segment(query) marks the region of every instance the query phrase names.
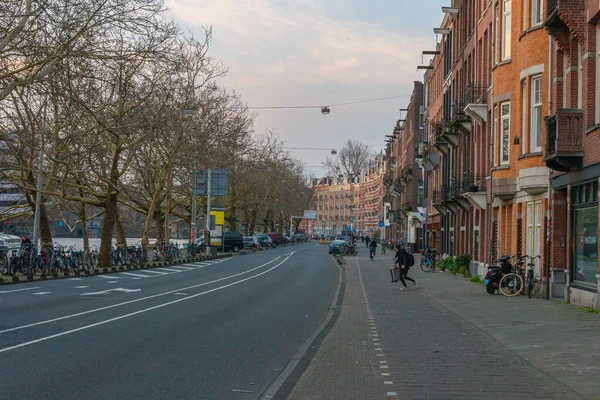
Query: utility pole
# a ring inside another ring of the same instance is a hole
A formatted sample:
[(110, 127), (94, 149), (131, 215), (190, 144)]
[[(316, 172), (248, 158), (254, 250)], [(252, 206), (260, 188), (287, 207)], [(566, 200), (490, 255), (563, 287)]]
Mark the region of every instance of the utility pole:
[(44, 106), (42, 126), (42, 133), (40, 143), (38, 171), (38, 176), (36, 196), (35, 214), (34, 218), (33, 237), (33, 244), (39, 248), (38, 242), (39, 236), (41, 206), (42, 196), (41, 189), (42, 191), (43, 178), (43, 174), (42, 170), (43, 164), (43, 155), (44, 139), (46, 132), (47, 114), (47, 110), (48, 94), (46, 90), (44, 101)]
[(191, 219), (190, 242), (194, 242), (196, 238), (197, 234), (196, 228), (197, 210), (197, 197), (196, 199), (197, 191), (197, 185), (196, 164), (195, 162), (192, 174), (192, 192)]
[[(206, 254), (209, 255), (210, 253), (210, 239), (211, 217), (211, 195), (212, 177), (212, 173), (211, 169), (207, 169), (207, 209), (206, 228), (207, 234), (205, 237), (205, 244)], [(224, 242), (224, 233), (222, 239)]]

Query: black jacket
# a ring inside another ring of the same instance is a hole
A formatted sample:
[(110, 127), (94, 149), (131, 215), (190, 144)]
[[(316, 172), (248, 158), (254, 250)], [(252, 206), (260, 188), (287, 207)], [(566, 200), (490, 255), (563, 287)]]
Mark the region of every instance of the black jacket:
[(405, 265), (406, 267), (407, 261), (407, 253), (405, 249), (399, 249), (396, 253), (395, 260), (399, 267), (400, 266)]

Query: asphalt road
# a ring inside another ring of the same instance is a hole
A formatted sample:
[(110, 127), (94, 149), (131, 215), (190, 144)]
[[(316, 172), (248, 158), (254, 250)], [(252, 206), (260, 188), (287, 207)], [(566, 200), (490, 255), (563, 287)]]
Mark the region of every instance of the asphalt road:
[(338, 283), (339, 271), (325, 247), (317, 247), (313, 242), (230, 258), (157, 269), (0, 287), (0, 399), (255, 399), (267, 388), (325, 316)]

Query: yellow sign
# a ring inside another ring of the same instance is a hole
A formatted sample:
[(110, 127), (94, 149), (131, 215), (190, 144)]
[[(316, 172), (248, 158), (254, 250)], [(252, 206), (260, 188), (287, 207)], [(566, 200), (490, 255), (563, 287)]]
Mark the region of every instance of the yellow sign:
[(223, 226), (224, 224), (224, 211), (216, 211), (212, 210), (210, 214), (211, 214), (211, 217), (214, 217), (214, 224)]

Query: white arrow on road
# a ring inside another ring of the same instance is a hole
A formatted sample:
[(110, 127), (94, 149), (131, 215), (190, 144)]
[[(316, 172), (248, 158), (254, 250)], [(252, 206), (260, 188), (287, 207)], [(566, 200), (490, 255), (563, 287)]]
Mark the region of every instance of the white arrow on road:
[(80, 294), (83, 296), (92, 295), (99, 295), (106, 294), (110, 292), (117, 292), (128, 293), (141, 291), (141, 289), (132, 289), (118, 288), (114, 288), (116, 289), (111, 289), (103, 291), (97, 292), (92, 292)]

